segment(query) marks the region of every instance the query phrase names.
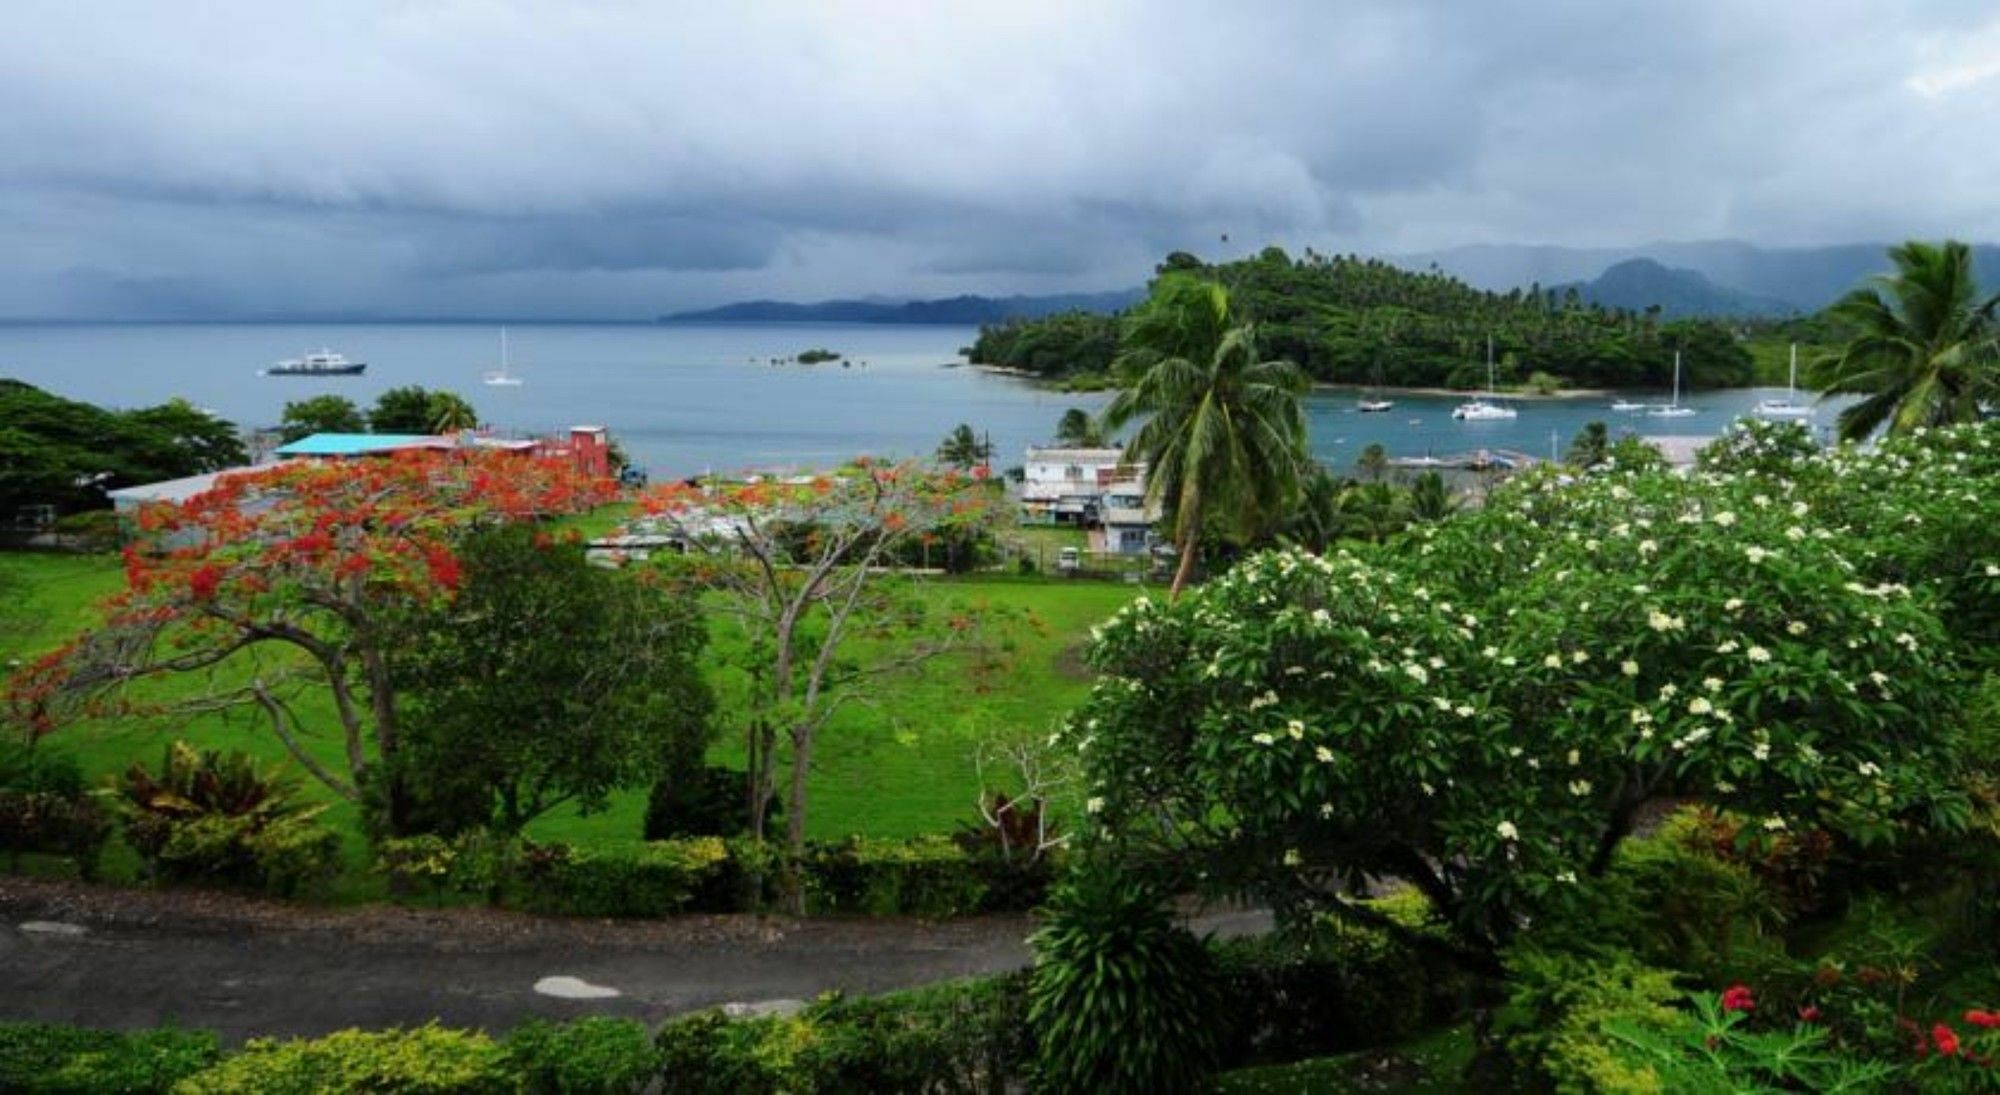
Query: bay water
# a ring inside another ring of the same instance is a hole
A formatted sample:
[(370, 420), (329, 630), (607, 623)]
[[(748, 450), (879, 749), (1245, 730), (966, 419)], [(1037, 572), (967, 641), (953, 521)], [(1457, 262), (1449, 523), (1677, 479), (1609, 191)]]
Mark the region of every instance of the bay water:
[[(481, 375), (500, 364), (500, 327), (486, 324), (0, 324), (0, 377), (17, 378), (60, 395), (123, 409), (180, 397), (246, 427), (276, 425), (286, 402), (327, 393), (346, 395), (365, 409), (383, 390), (409, 384), (454, 390), (471, 401), (483, 420), (515, 433), (551, 433), (584, 424), (607, 426), (631, 458), (657, 478), (715, 472), (823, 467), (862, 453), (888, 458), (926, 455), (960, 422), (991, 438), (998, 468), (1019, 464), (1024, 446), (1046, 442), (1066, 407), (1100, 410), (1109, 397), (1101, 393), (1064, 393), (1028, 380), (963, 365), (959, 351), (976, 336), (970, 327), (856, 324), (527, 324), (508, 327), (511, 371), (524, 382), (516, 387), (488, 386)], [(1593, 419), (1644, 436), (1713, 436), (1773, 391), (1766, 388), (1683, 394), (1695, 417), (1659, 418), (1610, 411), (1608, 397), (1516, 402), (1518, 419), (1460, 423), (1449, 416), (1460, 396), (1395, 393), (1391, 412), (1361, 415), (1354, 391), (1316, 390), (1306, 404), (1313, 451), (1322, 462), (1345, 472), (1369, 443), (1380, 442), (1392, 456), (1457, 456), (1488, 448), (1547, 456)], [(262, 376), (269, 365), (323, 346), (369, 365), (360, 378)], [(847, 364), (773, 363), (816, 347), (840, 352)], [(1651, 402), (1665, 401), (1666, 392), (1624, 393)], [(1830, 425), (1833, 412), (1821, 410), (1815, 424)]]

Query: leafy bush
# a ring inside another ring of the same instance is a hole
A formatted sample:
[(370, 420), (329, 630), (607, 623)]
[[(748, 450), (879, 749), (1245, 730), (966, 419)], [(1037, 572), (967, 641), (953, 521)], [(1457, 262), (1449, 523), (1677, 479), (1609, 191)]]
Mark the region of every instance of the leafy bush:
[(140, 1093), (167, 1092), (176, 1082), (212, 1064), (220, 1054), (214, 1033), (166, 1028), (130, 1033), (39, 1023), (0, 1023), (0, 1090), (45, 1095), (96, 1095), (103, 1092)]
[(74, 757), (51, 749), (41, 744), (5, 739), (0, 741), (0, 789), (28, 793), (45, 793), (75, 799), (86, 792), (81, 769)]
[(1032, 938), (1036, 953), (1031, 992), (1030, 1021), (1039, 1049), (1035, 1073), (1038, 1088), (1063, 1092), (1147, 1093), (1197, 1090), (1218, 1059), (1220, 1000), (1212, 956), (1191, 934), (1174, 924), (1157, 885), (1108, 871), (1075, 874), (1053, 892), (1044, 925)]
[(855, 837), (837, 844), (816, 846), (810, 849), (803, 869), (808, 877), (808, 908), (816, 912), (945, 917), (976, 911), (987, 889), (963, 848), (946, 836), (922, 836), (903, 841)]
[(522, 905), (531, 911), (577, 916), (646, 917), (665, 915), (687, 909), (699, 896), (714, 892), (729, 854), (723, 841), (713, 836), (686, 840), (649, 842), (634, 849), (584, 851), (564, 845), (541, 846), (524, 859)]
[(981, 808), (981, 817), (962, 824), (952, 837), (970, 858), (972, 868), (985, 883), (986, 891), (980, 906), (983, 912), (1024, 911), (1042, 905), (1054, 880), (1060, 863), (1059, 849), (1052, 845), (1062, 831), (1048, 819), (1048, 803), (1039, 797), (1009, 798), (995, 791)]
[(1797, 422), (1769, 422), (1752, 418), (1739, 420), (1725, 433), (1696, 452), (1696, 466), (1700, 471), (1722, 474), (1756, 474), (1789, 478), (1796, 474), (1801, 464), (1819, 453), (1820, 447), (1805, 424)]
[[(650, 793), (644, 823), (644, 838), (650, 841), (695, 836), (735, 837), (748, 831), (749, 821), (746, 796), (746, 773), (725, 767), (708, 765), (682, 776), (670, 774), (655, 783)], [(774, 793), (767, 803), (767, 824), (775, 828), (783, 816), (783, 799)]]
[(643, 1090), (658, 1068), (659, 1056), (644, 1024), (632, 1020), (603, 1017), (590, 1017), (559, 1025), (534, 1020), (509, 1033), (503, 1045), (521, 1091), (538, 1095), (616, 1095)]
[(507, 884), (519, 866), (520, 852), (518, 840), (483, 829), (472, 829), (448, 838), (433, 834), (379, 840), (376, 845), (376, 869), (388, 879), (392, 893), (409, 894), (427, 888), (438, 901), (448, 892), (483, 897), (491, 903), (501, 902)]
[(158, 877), (255, 885), (288, 895), (302, 886), (330, 877), (339, 867), (339, 836), (313, 820), (325, 809), (296, 800), (296, 783), (260, 769), (252, 758), (241, 752), (198, 751), (178, 740), (169, 745), (158, 774), (133, 764), (119, 787), (127, 840)]
[(1595, 956), (1522, 948), (1509, 958), (1511, 1001), (1494, 1028), (1509, 1071), (1522, 1078), (1537, 1077), (1558, 1093), (1651, 1092), (1664, 1091), (1646, 1065), (1633, 1062), (1615, 1048), (1606, 1028), (1615, 1022), (1624, 1033), (1670, 1030), (1680, 1021), (1670, 1004), (1681, 996), (1670, 972), (1642, 964), (1627, 951)]
[(175, 1090), (177, 1095), (288, 1095), (309, 1093), (363, 1091), (406, 1093), (410, 1095), (475, 1095), (508, 1090), (513, 1086), (507, 1051), (482, 1033), (447, 1029), (432, 1025), (413, 1029), (372, 1032), (346, 1030), (317, 1039), (252, 1039), (241, 1052), (185, 1080)]
[(1026, 974), (938, 985), (910, 992), (868, 997), (826, 996), (796, 1016), (733, 1021), (711, 1010), (667, 1023), (658, 1036), (664, 1091), (671, 1095), (754, 1095), (785, 1092), (849, 1092), (888, 1095), (981, 1095), (1018, 1089), (1034, 1057), (1026, 1020)]
[(86, 879), (94, 877), (101, 850), (109, 837), (112, 823), (100, 806), (90, 797), (72, 797), (46, 792), (0, 790), (0, 849), (17, 861), (22, 853), (40, 853), (66, 857), (75, 864), (79, 874)]
[[(1446, 960), (1384, 930), (1322, 918), (1284, 932), (1214, 943), (1225, 1002), (1219, 1013), (1228, 1019), (1231, 1037), (1223, 1058), (1232, 1066), (1257, 1061), (1287, 1061), (1397, 1041), (1428, 1025), (1445, 1021), (1462, 1008), (1471, 991), (1470, 979)], [(1374, 907), (1419, 933), (1429, 928), (1422, 900), (1408, 891), (1373, 903)]]

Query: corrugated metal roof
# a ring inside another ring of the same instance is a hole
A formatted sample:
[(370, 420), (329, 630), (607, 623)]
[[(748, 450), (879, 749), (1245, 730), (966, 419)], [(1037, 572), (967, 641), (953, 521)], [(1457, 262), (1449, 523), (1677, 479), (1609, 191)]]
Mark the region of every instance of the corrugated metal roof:
[(285, 456), (345, 456), (384, 452), (401, 449), (450, 445), (450, 439), (430, 435), (317, 433), (277, 448), (275, 453)]
[(108, 491), (107, 495), (116, 504), (136, 505), (154, 502), (167, 502), (180, 503), (212, 489), (222, 476), (264, 470), (267, 465), (258, 467), (239, 467), (188, 477), (126, 487)]

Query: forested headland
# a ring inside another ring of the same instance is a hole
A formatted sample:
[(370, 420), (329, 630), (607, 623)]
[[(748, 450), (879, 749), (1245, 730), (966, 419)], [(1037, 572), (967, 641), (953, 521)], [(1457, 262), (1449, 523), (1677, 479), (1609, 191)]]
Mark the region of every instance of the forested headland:
[[(1683, 384), (1696, 388), (1741, 386), (1754, 382), (1753, 358), (1741, 324), (1709, 318), (1664, 319), (1658, 308), (1635, 310), (1604, 307), (1584, 300), (1573, 285), (1559, 290), (1533, 285), (1503, 293), (1478, 290), (1439, 270), (1409, 271), (1374, 258), (1308, 252), (1297, 260), (1273, 246), (1254, 258), (1212, 265), (1181, 251), (1168, 256), (1155, 273), (1189, 272), (1221, 281), (1258, 328), (1261, 352), (1298, 363), (1316, 382), (1409, 387), (1484, 388), (1487, 338), (1492, 338), (1497, 378), (1501, 387), (1558, 381), (1574, 388), (1665, 387), (1671, 382), (1674, 353), (1683, 354)], [(1033, 320), (1013, 320), (984, 326), (967, 353), (973, 363), (1021, 369), (1047, 379), (1086, 378), (1107, 372), (1119, 348), (1122, 316), (1068, 312)]]

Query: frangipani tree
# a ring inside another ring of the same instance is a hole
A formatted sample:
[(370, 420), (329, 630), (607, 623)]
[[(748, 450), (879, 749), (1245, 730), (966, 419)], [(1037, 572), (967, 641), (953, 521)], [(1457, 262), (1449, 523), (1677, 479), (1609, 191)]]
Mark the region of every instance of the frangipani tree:
[[(179, 505), (151, 506), (139, 515), (141, 542), (126, 551), (126, 588), (107, 602), (100, 622), (26, 668), (11, 681), (8, 710), (38, 735), (91, 715), (166, 707), (250, 707), (263, 713), (273, 734), (301, 766), (336, 795), (361, 803), (371, 790), (383, 791), (389, 826), (397, 822), (393, 789), (371, 788), (372, 769), (398, 747), (398, 716), (387, 618), (406, 604), (450, 596), (461, 578), (454, 538), (471, 525), (573, 513), (611, 499), (613, 484), (577, 473), (567, 461), (468, 449), (339, 462), (297, 462), (224, 478), (212, 490)], [(324, 689), (331, 696), (345, 763), (337, 768), (323, 764), (301, 744), (306, 727), (294, 703), (300, 688)], [(212, 687), (193, 699), (167, 699), (129, 687), (146, 679), (207, 672), (226, 665), (230, 672), (209, 675)]]
[(1322, 909), (1399, 930), (1350, 897), (1373, 880), (1413, 883), (1454, 930), (1456, 957), (1476, 968), (1496, 969), (1496, 953), (1530, 916), (1565, 897), (1569, 884), (1605, 869), (1642, 803), (1659, 796), (1695, 796), (1751, 814), (1764, 829), (1827, 825), (1861, 840), (1886, 840), (1913, 827), (1962, 825), (1969, 809), (1956, 787), (1961, 731), (1951, 647), (1927, 592), (1866, 580), (1810, 504), (1782, 504), (1750, 483), (1701, 482), (1652, 473), (1563, 482), (1550, 475), (1499, 492), (1487, 507), (1362, 554), (1271, 553), (1253, 558), (1176, 605), (1141, 600), (1103, 629), (1093, 657), (1104, 676), (1065, 733), (1086, 764), (1086, 806), (1101, 839), (1137, 857), (1158, 854), (1200, 865), (1210, 884), (1257, 890), (1286, 912)]
[(747, 679), (745, 729), (750, 772), (746, 791), (754, 836), (764, 837), (765, 808), (776, 788), (780, 742), (789, 755), (787, 841), (794, 855), (803, 852), (808, 816), (808, 780), (821, 731), (843, 706), (868, 699), (868, 684), (888, 675), (913, 671), (940, 655), (972, 645), (980, 633), (977, 607), (944, 607), (922, 595), (915, 576), (890, 573), (928, 539), (974, 536), (999, 516), (1001, 500), (992, 486), (955, 471), (939, 472), (915, 463), (881, 464), (864, 461), (825, 475), (731, 484), (678, 484), (653, 491), (643, 501), (656, 526), (677, 536), (688, 553), (665, 564), (709, 596), (710, 606), (738, 621), (747, 640), (742, 668)]

